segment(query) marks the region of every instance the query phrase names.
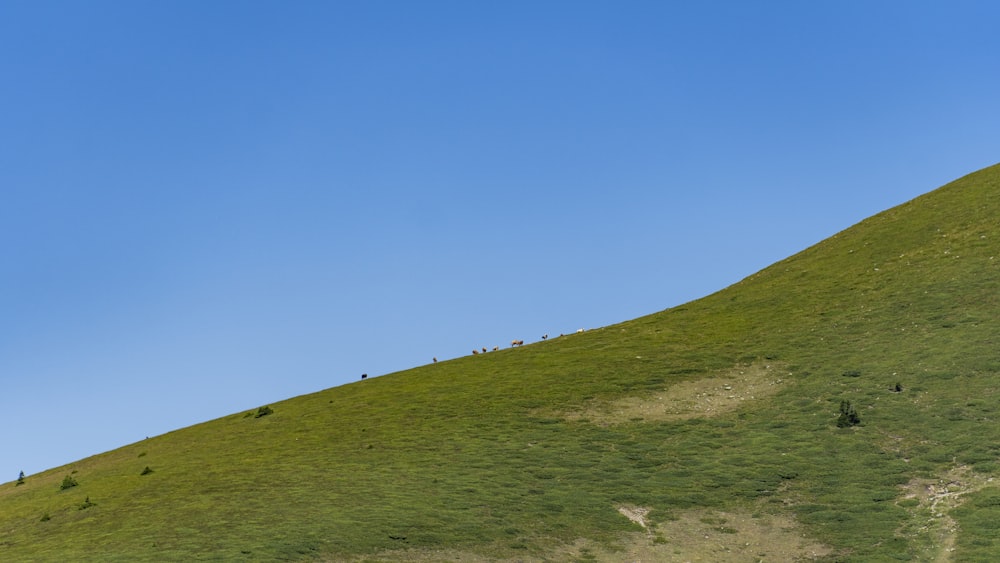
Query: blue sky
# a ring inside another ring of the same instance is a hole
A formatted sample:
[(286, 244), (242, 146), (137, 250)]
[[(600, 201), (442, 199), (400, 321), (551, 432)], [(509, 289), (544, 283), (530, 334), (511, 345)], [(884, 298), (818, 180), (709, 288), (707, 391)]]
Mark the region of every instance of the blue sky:
[(865, 218), (1000, 160), (1000, 39), (994, 27), (1000, 12), (993, 2), (848, 1), (844, 2), (474, 2), (0, 1), (0, 379), (7, 430), (0, 444), (0, 482), (56, 466), (151, 436), (293, 396), (468, 353), (473, 349), (623, 321), (710, 294)]

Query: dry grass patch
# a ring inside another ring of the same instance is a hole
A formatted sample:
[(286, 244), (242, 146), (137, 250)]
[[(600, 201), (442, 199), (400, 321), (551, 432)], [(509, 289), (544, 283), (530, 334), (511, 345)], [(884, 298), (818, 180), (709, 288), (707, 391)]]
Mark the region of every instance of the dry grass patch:
[(637, 421), (665, 421), (716, 416), (737, 410), (748, 403), (768, 397), (778, 392), (789, 372), (781, 366), (771, 363), (756, 363), (738, 366), (700, 379), (679, 382), (664, 390), (637, 396), (623, 398), (609, 403), (595, 403), (581, 410), (567, 413), (566, 418), (573, 420), (585, 419), (598, 424), (616, 424)]

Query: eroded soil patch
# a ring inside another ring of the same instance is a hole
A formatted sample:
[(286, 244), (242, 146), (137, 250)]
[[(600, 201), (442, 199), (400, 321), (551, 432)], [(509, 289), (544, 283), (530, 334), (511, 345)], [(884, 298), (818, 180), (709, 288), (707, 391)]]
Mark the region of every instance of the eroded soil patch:
[[(959, 530), (958, 525), (949, 512), (964, 502), (964, 496), (995, 484), (993, 478), (976, 474), (967, 465), (958, 465), (936, 479), (914, 479), (903, 486), (903, 494), (897, 504), (905, 506), (915, 519), (922, 522), (917, 531), (921, 534), (928, 534), (932, 541), (928, 553), (923, 554), (926, 560), (938, 563), (946, 563), (953, 560), (952, 555)], [(914, 498), (918, 504), (913, 504)]]
[[(703, 562), (707, 563), (730, 562), (734, 563), (768, 561), (811, 561), (833, 553), (829, 547), (805, 537), (794, 520), (785, 516), (702, 510), (681, 512), (675, 519), (657, 524), (645, 523), (645, 513), (641, 514), (647, 531), (628, 534), (620, 545), (622, 551), (614, 551), (579, 540), (553, 560), (566, 561), (588, 558), (604, 563), (627, 561), (648, 562)], [(644, 510), (631, 507), (627, 516), (632, 519)]]
[(599, 563), (644, 562), (737, 563), (767, 561), (795, 562), (816, 560), (833, 553), (829, 547), (804, 536), (798, 524), (788, 516), (702, 510), (684, 511), (669, 521), (657, 524), (647, 521), (648, 507), (618, 507), (623, 516), (644, 527), (646, 531), (624, 534), (615, 549), (584, 539), (557, 547), (543, 557), (497, 556), (490, 557), (458, 551), (406, 550), (387, 552), (375, 557), (360, 558), (355, 561), (458, 562), (551, 562), (594, 561)]
[(586, 420), (598, 424), (616, 424), (639, 421), (664, 421), (716, 416), (734, 411), (751, 402), (768, 397), (778, 392), (789, 372), (781, 366), (771, 363), (757, 363), (735, 367), (697, 380), (679, 382), (664, 390), (640, 396), (628, 397), (610, 402), (596, 402), (582, 409), (564, 414), (568, 420)]

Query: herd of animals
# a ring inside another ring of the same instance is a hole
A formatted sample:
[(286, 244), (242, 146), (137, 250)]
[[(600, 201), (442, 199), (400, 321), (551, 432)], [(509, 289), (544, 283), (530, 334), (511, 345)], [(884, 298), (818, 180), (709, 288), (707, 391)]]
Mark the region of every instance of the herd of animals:
[[(472, 352), (473, 355), (478, 355), (482, 352), (484, 354), (488, 352), (488, 347), (483, 347), (480, 349), (473, 349)], [(524, 345), (524, 340), (511, 340), (511, 347), (518, 347)], [(541, 340), (546, 340), (550, 337), (548, 334), (544, 334), (541, 338)], [(494, 346), (491, 351), (498, 351), (500, 347)], [(581, 328), (576, 331), (578, 333), (582, 333), (586, 330)], [(433, 362), (437, 363), (437, 358), (433, 357)], [(560, 336), (564, 336), (562, 333)]]
[[(490, 350), (486, 347), (482, 347), (481, 349), (473, 349), (472, 352), (473, 355), (485, 354)], [(524, 340), (511, 340), (511, 347), (518, 347), (524, 345)], [(541, 338), (541, 340), (546, 340), (550, 337), (548, 334), (544, 334)], [(437, 356), (432, 358), (433, 364), (438, 362)], [(499, 346), (491, 347), (494, 352), (499, 350)], [(576, 331), (576, 333), (582, 333), (586, 330), (582, 328)], [(361, 379), (363, 380), (367, 378), (367, 374), (362, 374)], [(562, 333), (560, 336), (564, 336)]]

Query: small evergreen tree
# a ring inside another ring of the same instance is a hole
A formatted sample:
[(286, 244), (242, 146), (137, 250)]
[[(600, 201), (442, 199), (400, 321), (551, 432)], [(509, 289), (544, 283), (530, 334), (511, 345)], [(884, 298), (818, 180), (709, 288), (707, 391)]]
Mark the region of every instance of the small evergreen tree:
[(63, 490), (77, 486), (78, 482), (71, 476), (67, 475), (63, 480), (60, 486), (60, 490)]
[(25, 474), (22, 469), (22, 471), (20, 471), (19, 476), (16, 482), (16, 486), (22, 485), (25, 484)]
[(842, 399), (840, 406), (840, 415), (837, 422), (837, 426), (841, 428), (856, 426), (860, 424), (861, 422), (859, 415), (853, 405), (848, 401)]

